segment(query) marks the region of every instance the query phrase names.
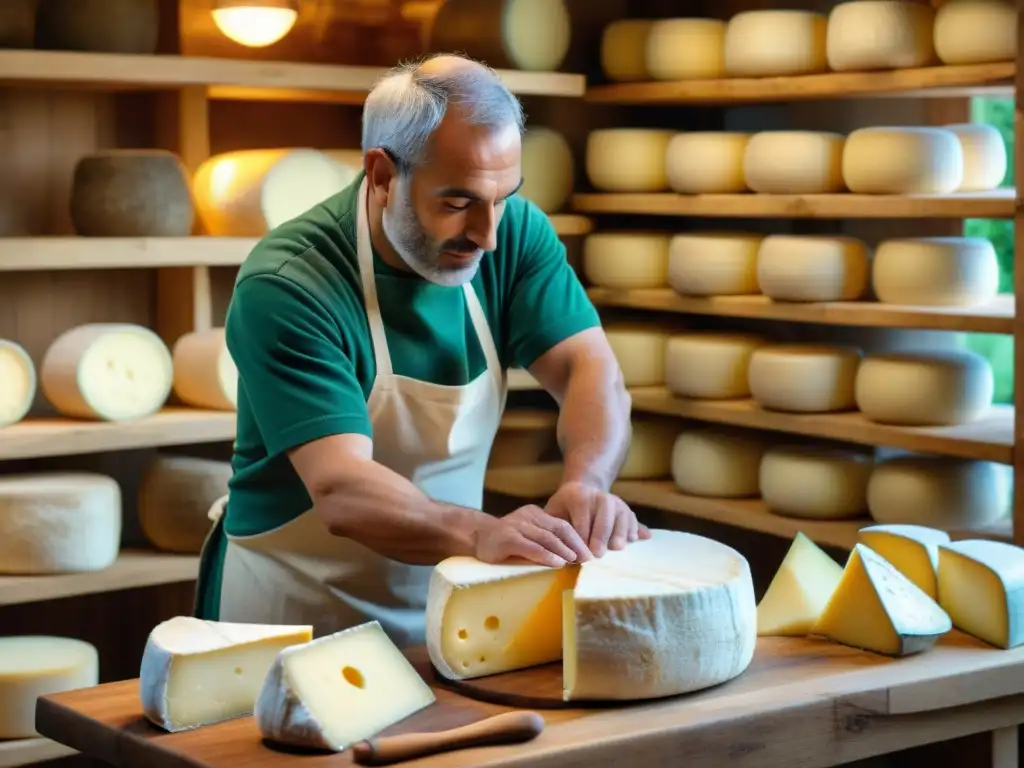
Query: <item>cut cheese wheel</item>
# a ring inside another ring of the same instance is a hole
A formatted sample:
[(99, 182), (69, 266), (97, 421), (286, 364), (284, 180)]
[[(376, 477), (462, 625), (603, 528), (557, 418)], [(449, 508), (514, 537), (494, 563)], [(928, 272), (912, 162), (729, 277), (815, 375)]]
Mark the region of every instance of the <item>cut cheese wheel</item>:
[(600, 49), (600, 59), (602, 70), (608, 80), (619, 82), (641, 81), (648, 79), (647, 63), (647, 40), (653, 26), (653, 21), (642, 19), (619, 19), (608, 24), (603, 31)]
[(667, 81), (721, 78), (724, 73), (724, 42), (726, 22), (716, 19), (692, 18), (669, 18), (655, 21), (650, 28), (646, 42), (645, 69), (652, 79)]
[(670, 236), (664, 233), (636, 231), (611, 231), (592, 234), (586, 237), (583, 247), (583, 273), (594, 286), (619, 289), (659, 288), (667, 284)]
[(688, 429), (679, 435), (673, 448), (672, 461), (672, 478), (681, 492), (695, 496), (729, 498), (756, 497), (759, 493), (759, 469), (763, 456), (769, 445), (768, 439), (758, 433), (719, 427)]
[(981, 123), (946, 124), (943, 128), (953, 132), (959, 140), (963, 156), (964, 171), (961, 183), (956, 191), (963, 192), (989, 191), (999, 187), (1005, 178), (1008, 165), (1008, 154), (1006, 145), (999, 130), (992, 125)]
[(827, 67), (826, 49), (827, 31), (827, 17), (821, 14), (802, 10), (752, 10), (738, 13), (731, 17), (727, 26), (724, 43), (724, 61), (726, 74), (733, 77), (761, 77), (796, 75), (824, 72)]
[(806, 131), (766, 131), (752, 135), (744, 153), (743, 168), (746, 185), (755, 192), (777, 194), (820, 194), (841, 192), (844, 188), (842, 169), (845, 138), (838, 133)]
[(208, 513), (214, 502), (228, 494), (228, 482), (233, 474), (230, 462), (183, 456), (158, 455), (150, 463), (141, 479), (138, 500), (138, 516), (141, 529), (146, 538), (158, 549), (174, 552), (199, 554), (211, 527)]
[(617, 323), (605, 327), (605, 334), (622, 371), (626, 387), (657, 386), (665, 383), (665, 367), (666, 347), (671, 331), (654, 325)]
[(765, 235), (740, 233), (691, 232), (674, 235), (669, 245), (668, 281), (671, 287), (680, 294), (698, 296), (735, 295), (748, 295), (758, 293), (757, 276), (758, 249)]
[(994, 377), (990, 362), (980, 355), (964, 348), (916, 352), (903, 352), (886, 355), (868, 356), (861, 364), (857, 374), (855, 393), (857, 406), (867, 418), (875, 422), (907, 426), (947, 426), (968, 423), (985, 413), (991, 405), (994, 392)]
[(670, 130), (615, 128), (590, 131), (588, 137), (586, 151), (586, 171), (591, 184), (598, 190), (612, 192), (657, 192), (667, 189), (666, 154), (669, 143), (675, 132)]
[(340, 168), (345, 186), (350, 185), (360, 174), (364, 168), (364, 157), (361, 149), (336, 149), (334, 150), (324, 150), (324, 153), (336, 163)]
[(873, 288), (879, 302), (917, 306), (974, 306), (995, 299), (999, 286), (999, 264), (994, 246), (988, 239), (979, 237), (928, 237), (885, 240), (877, 246), (872, 267)]
[(122, 500), (119, 485), (114, 479), (100, 474), (77, 472), (42, 472), (0, 476), (0, 573), (25, 574), (48, 574), (99, 571), (112, 565), (118, 556), (122, 526)]
[(738, 552), (713, 540), (681, 532), (654, 529), (651, 537), (578, 565), (557, 569), (528, 565), (491, 565), (466, 557), (449, 558), (435, 567), (429, 588), (427, 612), (427, 646), (433, 666), (447, 679), (464, 679), (510, 671), (563, 658), (564, 700), (638, 700), (674, 695), (706, 688), (739, 676), (750, 663), (756, 641), (756, 607), (748, 562)]
[(238, 372), (226, 345), (225, 328), (213, 328), (203, 331), (196, 331), (184, 335), (176, 341), (172, 352), (173, 374), (173, 391), (184, 403), (194, 407), (215, 410), (237, 410)]
[(617, 476), (618, 480), (642, 480), (664, 478), (671, 474), (671, 456), (675, 441), (680, 431), (680, 426), (676, 419), (668, 418), (642, 418), (634, 416), (631, 423), (632, 433), (631, 440), (627, 454)]
[(37, 389), (37, 376), (34, 363), (24, 348), (14, 342), (0, 339), (0, 428), (19, 422), (28, 414), (34, 400)]
[(867, 511), (867, 489), (873, 463), (871, 453), (865, 450), (831, 448), (823, 446), (783, 446), (773, 448), (764, 454), (760, 468), (759, 484), (761, 495), (770, 511), (784, 516), (823, 520), (843, 519), (863, 516)]
[(860, 239), (852, 237), (828, 237), (789, 235), (770, 235), (761, 242), (757, 258), (757, 281), (760, 292), (777, 301), (812, 302), (850, 301), (860, 299), (866, 293), (870, 265), (867, 246)]
[(895, 524), (868, 526), (858, 531), (858, 540), (884, 558), (933, 600), (938, 600), (937, 566), (940, 546), (950, 541), (949, 535), (943, 531), (919, 525), (904, 525)]
[(325, 153), (311, 149), (282, 149), (241, 150), (216, 155), (205, 161), (194, 174), (193, 187), (196, 205), (207, 234), (215, 236), (260, 237), (281, 224), (304, 213), (345, 188), (352, 181), (349, 172)]
[(744, 176), (743, 161), (750, 134), (732, 132), (682, 132), (674, 135), (667, 147), (665, 160), (668, 183), (673, 191), (686, 194), (723, 194), (745, 192), (747, 188)]
[(553, 213), (562, 208), (573, 190), (575, 174), (574, 160), (571, 148), (563, 135), (552, 129), (538, 126), (529, 128), (522, 140), (521, 161), (523, 184), (519, 191), (521, 195), (535, 204), (545, 213)]
[(947, 194), (955, 192), (962, 184), (964, 176), (964, 157), (959, 139), (952, 131), (933, 127), (872, 127), (855, 130), (847, 137), (842, 155), (842, 177), (851, 192), (861, 194)]
[(732, 399), (749, 397), (748, 368), (753, 354), (765, 341), (755, 335), (719, 333), (677, 333), (668, 339), (666, 350), (665, 385), (673, 394), (685, 397), (707, 399)]
[(1024, 644), (1024, 549), (1005, 542), (985, 540), (963, 540), (942, 545), (939, 549), (938, 578), (939, 601), (957, 629), (1002, 649), (1011, 649)]
[(758, 636), (804, 636), (809, 633), (841, 580), (843, 568), (803, 533), (797, 533), (786, 555), (757, 607)]
[(933, 64), (935, 57), (932, 34), (935, 11), (928, 5), (900, 0), (852, 0), (838, 4), (832, 10), (828, 19), (827, 42), (827, 55), (829, 68), (834, 71), (859, 71), (921, 67)]
[(937, 9), (933, 33), (934, 44), (938, 57), (945, 65), (964, 65), (991, 62), (1015, 61), (1017, 57), (1017, 6), (1013, 0), (947, 0)]
[(92, 687), (99, 683), (99, 660), (97, 648), (88, 642), (66, 637), (21, 635), (0, 637), (0, 739), (23, 739), (38, 736), (35, 726), (36, 716), (36, 702), (39, 697)]
[(894, 657), (900, 657), (922, 652), (932, 647), (938, 639), (952, 629), (950, 618), (938, 604), (885, 559), (863, 544), (857, 543), (849, 556), (841, 579), (819, 619), (811, 629), (811, 634), (825, 637), (837, 643)]
[(798, 413), (819, 413), (849, 410), (855, 406), (854, 391), (858, 368), (861, 363), (861, 352), (855, 348), (845, 346), (771, 345), (759, 348), (752, 356), (749, 367), (749, 384), (752, 397), (765, 409)]
[(868, 485), (867, 499), (872, 518), (883, 524), (908, 524), (952, 530), (980, 529), (1010, 515), (1013, 493), (1012, 468), (991, 462), (946, 456), (909, 454), (890, 458), (875, 467)]
[(171, 354), (163, 340), (150, 329), (139, 325), (116, 323), (93, 323), (75, 327), (61, 334), (48, 348), (41, 365), (40, 380), (43, 393), (56, 410), (65, 416), (112, 421), (140, 418), (154, 414), (164, 405), (171, 391), (173, 382), (173, 363)]

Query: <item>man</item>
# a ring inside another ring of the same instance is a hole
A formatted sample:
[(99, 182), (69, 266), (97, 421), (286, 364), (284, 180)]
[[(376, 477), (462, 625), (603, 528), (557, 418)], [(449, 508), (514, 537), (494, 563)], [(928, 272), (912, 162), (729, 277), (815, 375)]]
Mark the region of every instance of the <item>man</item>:
[[(227, 343), (239, 371), (238, 426), (229, 496), (210, 511), (216, 522), (202, 554), (197, 615), (227, 621), (312, 624), (319, 635), (374, 619), (400, 644), (423, 642), (427, 586), (432, 566), (448, 556), (467, 555), (489, 562), (516, 560), (556, 567), (594, 557), (648, 535), (627, 505), (607, 491), (628, 449), (630, 404), (619, 368), (597, 318), (545, 214), (515, 194), (521, 185), (522, 108), (491, 70), (471, 60), (445, 55), (390, 71), (369, 94), (363, 112), (364, 172), (350, 187), (265, 236), (239, 272), (226, 324)], [(524, 506), (499, 519), (481, 512), (485, 468), (505, 403), (505, 370), (516, 364), (526, 367), (560, 404), (559, 431), (565, 466), (562, 484), (544, 508)]]

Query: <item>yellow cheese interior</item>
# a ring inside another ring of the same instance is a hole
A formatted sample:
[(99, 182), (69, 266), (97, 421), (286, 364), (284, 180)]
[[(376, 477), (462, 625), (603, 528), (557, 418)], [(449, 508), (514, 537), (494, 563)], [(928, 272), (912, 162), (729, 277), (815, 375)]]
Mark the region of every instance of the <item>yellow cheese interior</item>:
[(1005, 649), (1009, 647), (1009, 625), (1008, 600), (1003, 581), (987, 566), (952, 550), (941, 548), (938, 578), (939, 601), (942, 608), (947, 612), (956, 628), (993, 645)]
[(757, 631), (759, 636), (806, 636), (831, 597), (843, 574), (843, 568), (804, 534), (798, 534), (757, 608)]
[(864, 543), (885, 559), (912, 582), (933, 599), (937, 599), (937, 577), (935, 567), (925, 546), (915, 540), (881, 531), (861, 531), (859, 537)]

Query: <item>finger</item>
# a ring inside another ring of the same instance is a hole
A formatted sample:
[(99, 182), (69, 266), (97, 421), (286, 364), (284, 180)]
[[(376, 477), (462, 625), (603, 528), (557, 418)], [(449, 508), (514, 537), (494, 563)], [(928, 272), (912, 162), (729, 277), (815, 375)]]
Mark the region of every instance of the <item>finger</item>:
[(582, 537), (572, 524), (565, 520), (553, 517), (545, 513), (537, 517), (533, 522), (538, 526), (553, 533), (573, 551), (575, 562), (583, 562), (594, 558)]
[(652, 535), (649, 528), (645, 525), (638, 522), (638, 534), (640, 539), (650, 539)]
[(593, 514), (593, 526), (587, 543), (594, 554), (599, 557), (605, 553), (610, 538), (614, 529), (615, 517), (615, 506), (613, 497), (607, 494), (600, 494), (594, 498), (592, 510)]
[(559, 557), (566, 562), (576, 562), (577, 554), (556, 534), (538, 525), (532, 525), (526, 525), (519, 529), (521, 534)]
[(639, 537), (639, 532), (640, 524), (635, 514), (628, 504), (619, 499), (619, 510), (620, 514), (624, 514), (628, 522), (628, 529), (627, 540), (631, 543), (637, 541)]
[[(567, 560), (557, 554), (549, 548), (531, 539), (520, 531), (517, 535), (510, 537), (507, 548), (510, 557), (523, 559), (530, 562), (555, 568), (563, 567), (567, 564)], [(571, 551), (566, 548), (567, 553)]]
[(616, 504), (616, 511), (612, 533), (609, 540), (609, 548), (613, 550), (620, 550), (624, 548), (630, 540), (629, 537), (631, 526), (631, 520), (633, 516), (630, 510), (622, 505)]

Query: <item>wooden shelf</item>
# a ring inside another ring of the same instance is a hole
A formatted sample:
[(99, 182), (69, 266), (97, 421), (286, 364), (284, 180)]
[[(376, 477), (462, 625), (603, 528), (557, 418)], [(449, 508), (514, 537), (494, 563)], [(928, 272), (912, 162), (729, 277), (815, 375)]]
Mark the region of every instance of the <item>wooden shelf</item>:
[(507, 374), (507, 384), (509, 391), (530, 391), (542, 389), (540, 385), (532, 375), (527, 370), (519, 368), (509, 368)]
[(993, 302), (974, 307), (924, 307), (887, 304), (872, 301), (815, 303), (778, 302), (761, 295), (701, 297), (682, 296), (670, 288), (624, 290), (603, 288), (589, 288), (588, 295), (597, 306), (628, 308), (711, 316), (869, 327), (890, 327), (1007, 334), (1012, 334), (1015, 311), (1015, 297), (1011, 294), (1000, 295)]
[(633, 412), (646, 412), (748, 428), (782, 432), (810, 437), (991, 461), (1006, 464), (1013, 464), (1014, 407), (1010, 406), (993, 406), (988, 414), (969, 424), (952, 427), (926, 428), (897, 427), (870, 422), (859, 412), (827, 414), (792, 414), (764, 410), (752, 400), (698, 400), (676, 397), (662, 386), (630, 389)]
[(503, 413), (500, 425), (500, 429), (504, 431), (531, 431), (551, 429), (557, 425), (558, 412), (554, 410), (528, 409), (507, 409)]
[(0, 272), (9, 271), (148, 268), (196, 266), (239, 266), (259, 240), (254, 238), (210, 237), (126, 238), (95, 238), (68, 236), (60, 237), (0, 238)]
[(863, 218), (898, 219), (903, 218), (934, 219), (957, 218), (1012, 218), (1015, 210), (1015, 189), (1000, 189), (984, 193), (940, 195), (865, 195), (854, 194), (800, 195), (738, 194), (726, 195), (685, 195), (673, 193), (603, 194), (576, 194), (572, 200), (573, 208), (584, 213), (599, 214), (629, 214), (671, 216), (732, 217), (807, 219), (814, 218), (858, 219)]
[(859, 97), (945, 98), (979, 95), (998, 95), (1013, 98), (1013, 81), (1016, 70), (1015, 61), (955, 66), (942, 66), (873, 72), (839, 73), (826, 73), (801, 76), (628, 83), (589, 87), (586, 92), (587, 101), (628, 105), (715, 105), (801, 101), (828, 98)]
[(17, 768), (76, 754), (76, 750), (46, 738), (36, 738), (5, 740), (0, 740), (0, 768)]

